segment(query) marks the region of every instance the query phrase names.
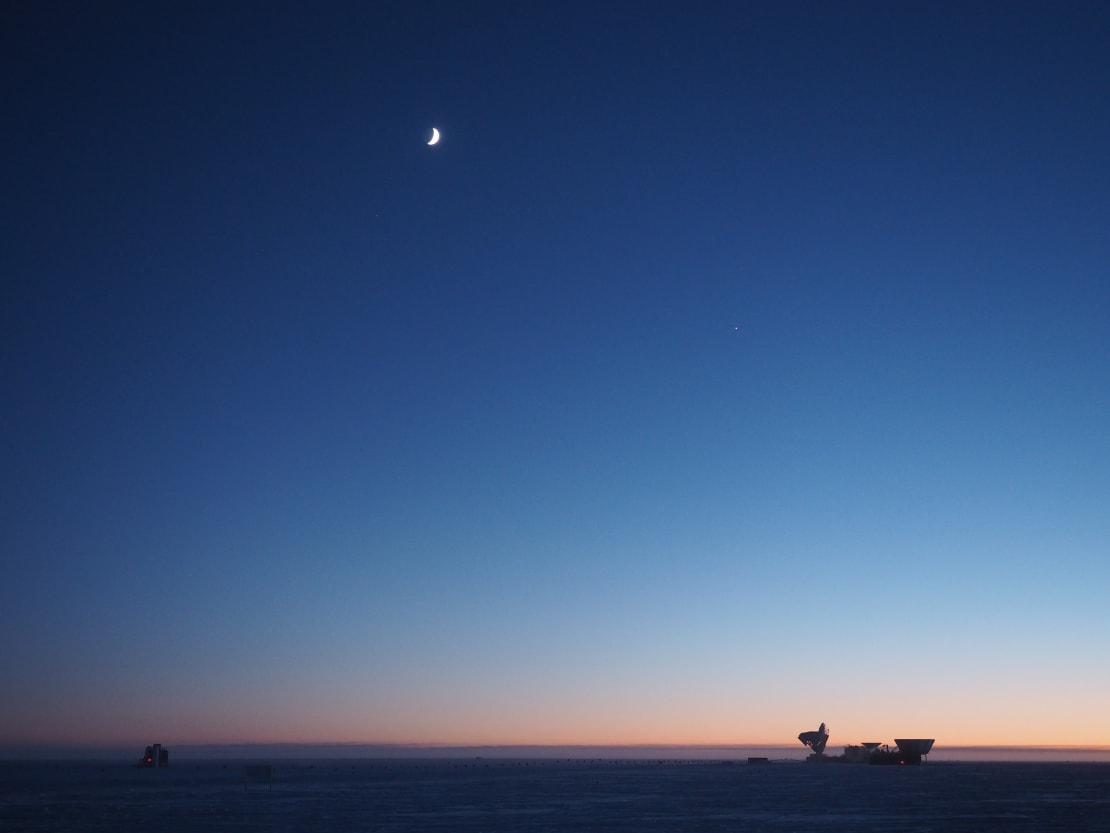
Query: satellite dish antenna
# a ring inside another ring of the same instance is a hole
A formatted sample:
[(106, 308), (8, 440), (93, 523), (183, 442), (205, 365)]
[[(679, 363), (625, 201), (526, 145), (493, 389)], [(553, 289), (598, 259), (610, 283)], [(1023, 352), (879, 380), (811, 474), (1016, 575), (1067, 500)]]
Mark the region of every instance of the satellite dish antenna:
[(822, 723), (818, 730), (807, 731), (799, 734), (798, 739), (804, 745), (812, 749), (814, 754), (818, 756), (823, 755), (829, 738), (829, 734), (824, 723)]

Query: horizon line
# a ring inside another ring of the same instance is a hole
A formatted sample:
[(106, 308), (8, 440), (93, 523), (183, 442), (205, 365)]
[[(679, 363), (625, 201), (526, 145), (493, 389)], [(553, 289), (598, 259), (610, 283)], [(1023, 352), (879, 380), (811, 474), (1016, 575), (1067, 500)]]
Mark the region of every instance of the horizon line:
[[(672, 749), (676, 750), (779, 749), (804, 753), (805, 749), (794, 744), (777, 742), (689, 743), (670, 742), (612, 743), (585, 743), (407, 742), (341, 741), (215, 741), (199, 742), (171, 740), (166, 746), (191, 750), (214, 749), (340, 749), (347, 750), (370, 749), (409, 751), (494, 750), (641, 750)], [(973, 752), (977, 751), (1110, 752), (1110, 744), (973, 744), (946, 744), (937, 747), (947, 751)], [(66, 750), (83, 751), (131, 749), (137, 741), (122, 741), (68, 743), (52, 741), (41, 742), (31, 741), (0, 742), (0, 754), (15, 750), (35, 751)]]

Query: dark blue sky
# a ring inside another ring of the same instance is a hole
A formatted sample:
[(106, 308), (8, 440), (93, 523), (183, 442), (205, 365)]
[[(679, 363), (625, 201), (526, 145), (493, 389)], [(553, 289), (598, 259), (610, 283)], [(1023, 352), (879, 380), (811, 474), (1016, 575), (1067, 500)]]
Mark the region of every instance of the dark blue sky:
[[(0, 743), (55, 741), (401, 741), (480, 743), (773, 742), (823, 719), (849, 730), (947, 735), (956, 743), (1008, 743), (1008, 723), (1020, 719), (1031, 743), (1110, 743), (1083, 730), (1110, 678), (1088, 661), (1100, 647), (1110, 519), (1110, 11), (1099, 3), (435, 3), (6, 3), (3, 12), (3, 351), (0, 660), (12, 672), (0, 692)], [(899, 710), (856, 693), (862, 674), (920, 674), (921, 697)], [(138, 706), (125, 697), (140, 680), (159, 696)]]

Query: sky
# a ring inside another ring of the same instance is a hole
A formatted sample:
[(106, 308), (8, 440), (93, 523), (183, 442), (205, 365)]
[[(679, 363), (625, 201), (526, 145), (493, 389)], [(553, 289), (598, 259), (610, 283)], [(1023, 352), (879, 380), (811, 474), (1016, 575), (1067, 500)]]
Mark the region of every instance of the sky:
[(786, 744), (825, 721), (837, 743), (931, 736), (944, 745), (1109, 745), (1106, 590), (1110, 561), (1110, 8), (1101, 3), (851, 2), (58, 3), (5, 0), (0, 27), (3, 107), (0, 458), (0, 747), (72, 744), (400, 743), (461, 745)]

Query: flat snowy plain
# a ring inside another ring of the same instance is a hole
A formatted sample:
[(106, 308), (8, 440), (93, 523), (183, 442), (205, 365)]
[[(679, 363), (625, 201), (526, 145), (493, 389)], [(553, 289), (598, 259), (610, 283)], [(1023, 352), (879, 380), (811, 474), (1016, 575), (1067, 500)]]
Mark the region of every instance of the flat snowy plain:
[(514, 833), (518, 831), (899, 831), (1110, 831), (1110, 763), (927, 763), (920, 767), (779, 763), (761, 765), (697, 761), (540, 760), (412, 760), (274, 761), (272, 785), (245, 779), (244, 762), (184, 762), (162, 770), (141, 770), (116, 762), (0, 763), (0, 831), (299, 831), (341, 831)]

